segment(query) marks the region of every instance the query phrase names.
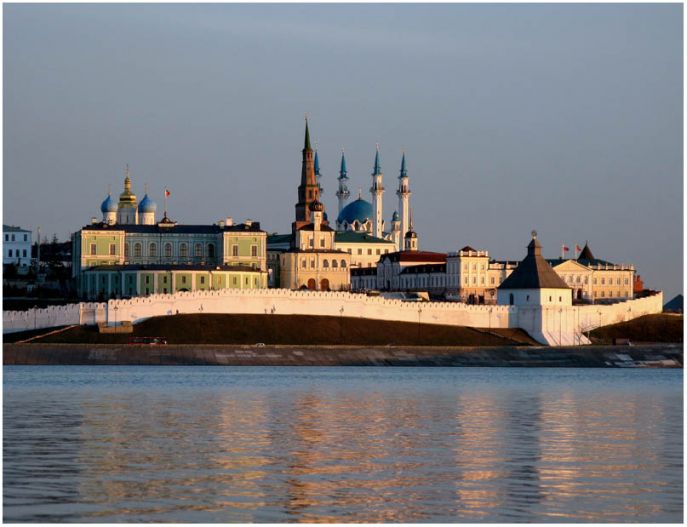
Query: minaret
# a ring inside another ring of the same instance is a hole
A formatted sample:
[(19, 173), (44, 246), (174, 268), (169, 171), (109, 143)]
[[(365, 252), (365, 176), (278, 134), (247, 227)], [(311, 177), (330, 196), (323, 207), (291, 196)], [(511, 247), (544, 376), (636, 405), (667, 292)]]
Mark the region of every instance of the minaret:
[(348, 180), (345, 156), (342, 149), (341, 163), (339, 176), (337, 179), (339, 183), (337, 193), (336, 191), (336, 196), (338, 200), (338, 217), (341, 213), (344, 207), (346, 202), (350, 196), (350, 193), (346, 183)]
[(314, 158), (314, 169), (317, 181), (319, 188), (320, 196), (324, 193), (321, 183), (321, 176), (319, 164), (319, 159), (318, 155), (317, 144), (316, 146)]
[(407, 173), (405, 157), (405, 152), (403, 154), (399, 178), (399, 186), (396, 193), (399, 198), (399, 207), (401, 226), (401, 232), (406, 233), (409, 229), (409, 223), (410, 209), (409, 202), (411, 194), (409, 187), (409, 179)]
[(135, 194), (132, 193), (131, 188), (131, 181), (129, 167), (127, 163), (125, 173), (124, 190), (120, 195), (118, 206), (117, 219), (117, 223), (122, 224), (138, 224), (138, 219), (137, 202)]
[(383, 177), (379, 160), (379, 145), (377, 145), (373, 172), (372, 175), (372, 186), (370, 190), (372, 196), (373, 216), (373, 230), (372, 235), (378, 238), (381, 238), (383, 233), (383, 220), (382, 201), (384, 188), (382, 183)]
[(314, 201), (319, 201), (320, 193), (320, 188), (315, 174), (314, 163), (314, 152), (311, 146), (307, 116), (306, 119), (304, 147), (302, 153), (302, 166), (301, 183), (298, 188), (298, 202), (295, 207), (295, 222), (291, 225), (294, 231), (311, 222), (311, 213), (309, 205)]
[(398, 212), (394, 211), (391, 222), (391, 238), (395, 245), (397, 251), (401, 251), (403, 248), (403, 236), (400, 225), (400, 218)]

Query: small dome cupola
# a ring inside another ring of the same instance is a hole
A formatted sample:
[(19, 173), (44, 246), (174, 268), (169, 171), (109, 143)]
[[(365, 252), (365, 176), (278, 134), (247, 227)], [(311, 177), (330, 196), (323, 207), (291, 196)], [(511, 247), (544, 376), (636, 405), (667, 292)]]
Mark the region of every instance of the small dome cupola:
[(109, 193), (107, 197), (102, 203), (100, 209), (103, 214), (114, 212), (117, 212), (118, 208), (117, 203), (113, 200), (111, 195)]
[(138, 209), (139, 213), (155, 213), (157, 209), (157, 205), (153, 200), (149, 198), (148, 194), (146, 193), (140, 203)]
[(392, 217), (392, 222), (396, 222), (400, 221), (400, 217), (398, 212), (396, 211), (394, 211)]
[(311, 202), (309, 208), (311, 212), (324, 212), (324, 206), (320, 201), (316, 200)]

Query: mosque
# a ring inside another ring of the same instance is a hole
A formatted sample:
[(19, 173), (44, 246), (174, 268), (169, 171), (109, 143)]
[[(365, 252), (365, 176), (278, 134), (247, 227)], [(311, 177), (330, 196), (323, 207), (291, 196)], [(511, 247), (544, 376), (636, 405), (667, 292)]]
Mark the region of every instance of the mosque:
[[(350, 288), (350, 269), (375, 267), (382, 256), (403, 251), (407, 246), (417, 250), (418, 237), (412, 227), (409, 179), (404, 152), (402, 157), (397, 192), (400, 213), (395, 210), (391, 217), (391, 229), (386, 230), (383, 215), (383, 200), (384, 190), (379, 148), (375, 154), (370, 192), (371, 202), (363, 199), (360, 192), (357, 199), (349, 203), (348, 174), (345, 156), (342, 152), (336, 196), (338, 201), (338, 212), (334, 229), (330, 224), (324, 205), (320, 201), (322, 192), (320, 164), (318, 152), (312, 149), (308, 122), (306, 120), (301, 177), (296, 208), (296, 218), (290, 234), (272, 234), (267, 237), (267, 254), (270, 287), (277, 287), (294, 289), (303, 288), (322, 290), (345, 290)], [(346, 255), (344, 259), (334, 256), (334, 252)], [(307, 232), (320, 232), (313, 239)], [(346, 273), (341, 273), (342, 264), (346, 266)], [(333, 253), (323, 256), (325, 251)]]

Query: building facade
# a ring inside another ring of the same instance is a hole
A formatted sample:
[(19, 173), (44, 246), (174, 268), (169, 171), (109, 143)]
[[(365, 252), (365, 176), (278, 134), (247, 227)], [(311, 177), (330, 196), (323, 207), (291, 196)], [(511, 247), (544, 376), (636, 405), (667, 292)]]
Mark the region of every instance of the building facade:
[(32, 235), (31, 231), (15, 226), (3, 225), (3, 265), (16, 265), (19, 271), (28, 269), (31, 264), (31, 257)]

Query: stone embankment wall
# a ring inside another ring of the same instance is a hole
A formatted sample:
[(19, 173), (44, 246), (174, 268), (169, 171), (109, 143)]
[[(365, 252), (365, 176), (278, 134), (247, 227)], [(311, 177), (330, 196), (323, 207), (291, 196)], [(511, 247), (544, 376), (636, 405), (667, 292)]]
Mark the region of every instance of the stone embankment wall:
[(522, 328), (541, 343), (551, 345), (577, 345), (589, 343), (583, 332), (602, 326), (662, 311), (663, 297), (661, 292), (653, 296), (610, 305), (554, 307), (528, 306), (484, 306), (447, 302), (428, 302), (416, 303), (343, 292), (292, 291), (284, 289), (261, 289), (182, 292), (147, 296), (124, 300), (111, 300), (106, 303), (84, 303), (67, 306), (54, 306), (43, 309), (3, 312), (4, 333), (73, 324), (96, 324), (105, 322), (111, 326), (127, 320), (134, 324), (151, 317), (178, 314), (214, 313), (223, 314), (287, 314), (356, 317), (378, 320), (486, 328)]
[(683, 365), (682, 345), (596, 346), (579, 348), (543, 347), (405, 347), (283, 346), (179, 345), (153, 346), (124, 345), (58, 344), (30, 343), (26, 344), (6, 344), (3, 355), (4, 365), (195, 365), (246, 366), (467, 366), (590, 367), (648, 367), (679, 368)]

